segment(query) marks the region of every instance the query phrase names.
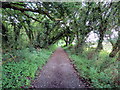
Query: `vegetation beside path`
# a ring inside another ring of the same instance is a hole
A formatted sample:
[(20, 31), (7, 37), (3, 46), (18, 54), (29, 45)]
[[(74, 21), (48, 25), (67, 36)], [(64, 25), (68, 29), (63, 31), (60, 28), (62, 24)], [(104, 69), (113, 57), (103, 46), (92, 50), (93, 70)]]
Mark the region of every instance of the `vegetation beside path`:
[(118, 88), (118, 87), (120, 88), (118, 84), (119, 84), (118, 80), (117, 76), (118, 78), (118, 64), (120, 63), (116, 62), (116, 58), (109, 58), (109, 57), (106, 51), (102, 50), (99, 55), (98, 57), (100, 58), (94, 57), (93, 59), (89, 60), (88, 60), (87, 56), (89, 52), (91, 52), (90, 50), (84, 51), (84, 53), (80, 55), (76, 55), (72, 53), (74, 51), (67, 50), (68, 53), (72, 61), (72, 62), (77, 70), (80, 76), (87, 80), (90, 83), (91, 87), (98, 88)]
[(35, 78), (36, 72), (38, 69), (42, 69), (42, 66), (45, 64), (52, 52), (48, 50), (44, 49), (37, 50), (33, 48), (25, 48), (25, 49), (14, 51), (4, 54), (3, 57), (4, 59), (8, 59), (9, 61), (10, 55), (15, 57), (17, 57), (11, 60), (13, 61), (4, 62), (3, 60), (4, 65), (3, 63), (3, 71), (2, 76), (3, 80), (2, 84), (4, 88), (16, 88), (21, 87), (26, 88), (30, 86), (31, 80), (33, 80)]

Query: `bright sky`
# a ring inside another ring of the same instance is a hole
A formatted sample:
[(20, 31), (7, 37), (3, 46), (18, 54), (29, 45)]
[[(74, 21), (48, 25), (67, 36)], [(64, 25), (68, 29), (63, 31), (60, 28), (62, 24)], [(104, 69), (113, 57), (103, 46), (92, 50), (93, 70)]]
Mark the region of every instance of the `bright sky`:
[(97, 35), (97, 34), (92, 31), (91, 31), (89, 36), (86, 41), (88, 42), (92, 41), (90, 42), (94, 42), (98, 40), (99, 39)]
[[(86, 41), (88, 42), (92, 41), (90, 42), (94, 42), (98, 40), (99, 40), (98, 35), (92, 31), (91, 31), (89, 36)], [(111, 38), (117, 37), (118, 36), (118, 32), (113, 29), (112, 32), (113, 32), (111, 36)], [(108, 39), (104, 37), (104, 40)]]

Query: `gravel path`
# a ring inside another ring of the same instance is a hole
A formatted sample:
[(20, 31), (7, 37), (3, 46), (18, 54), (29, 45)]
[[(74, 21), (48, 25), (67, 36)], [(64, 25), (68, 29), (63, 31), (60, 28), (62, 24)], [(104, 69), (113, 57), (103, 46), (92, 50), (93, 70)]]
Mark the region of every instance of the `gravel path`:
[(70, 61), (67, 54), (66, 53), (62, 48), (58, 48), (53, 54), (46, 65), (43, 68), (38, 76), (32, 83), (32, 87), (37, 88), (85, 88), (85, 87), (84, 83), (80, 80), (74, 68), (73, 67), (73, 66)]

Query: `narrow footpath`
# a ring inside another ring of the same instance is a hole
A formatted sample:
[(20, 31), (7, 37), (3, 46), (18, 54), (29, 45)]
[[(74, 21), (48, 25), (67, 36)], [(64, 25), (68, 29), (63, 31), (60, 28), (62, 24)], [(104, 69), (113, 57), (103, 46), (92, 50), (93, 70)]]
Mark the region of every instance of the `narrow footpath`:
[(38, 76), (32, 83), (32, 87), (37, 88), (85, 88), (85, 84), (79, 79), (79, 77), (76, 72), (71, 63), (67, 54), (62, 48), (58, 48), (53, 54), (50, 58), (46, 65), (43, 68)]

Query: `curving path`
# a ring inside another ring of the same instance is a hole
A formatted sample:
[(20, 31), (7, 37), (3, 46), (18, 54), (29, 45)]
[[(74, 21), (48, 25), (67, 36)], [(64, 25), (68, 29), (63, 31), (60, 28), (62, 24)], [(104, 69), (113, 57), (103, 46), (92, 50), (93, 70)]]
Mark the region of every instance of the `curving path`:
[(53, 54), (46, 65), (43, 68), (40, 74), (32, 83), (32, 87), (37, 88), (85, 88), (85, 84), (80, 80), (74, 68), (73, 67), (73, 66), (70, 61), (67, 54), (66, 53), (62, 48), (58, 48)]

